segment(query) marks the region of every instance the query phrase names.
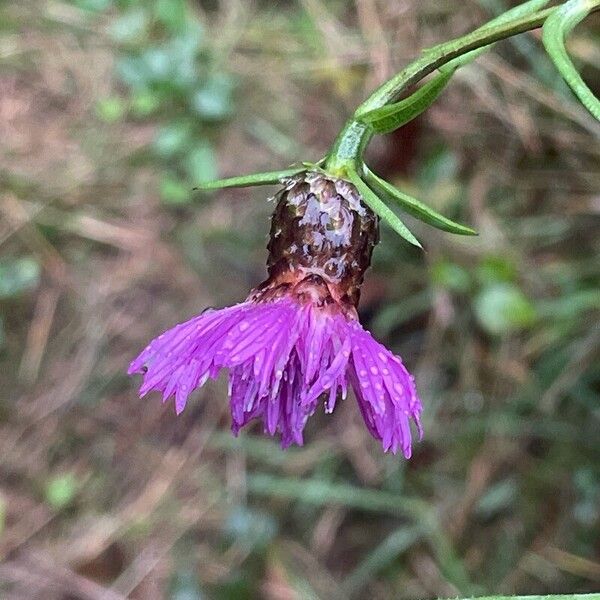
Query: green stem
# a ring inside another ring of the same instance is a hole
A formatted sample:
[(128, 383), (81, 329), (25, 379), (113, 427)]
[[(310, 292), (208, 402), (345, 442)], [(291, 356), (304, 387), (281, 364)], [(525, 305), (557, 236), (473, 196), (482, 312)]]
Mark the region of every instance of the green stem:
[(344, 178), (346, 178), (349, 171), (354, 170), (360, 172), (361, 168), (361, 159), (367, 146), (374, 134), (372, 128), (368, 125), (353, 119), (347, 122), (335, 141), (325, 164), (325, 169), (333, 175)]
[(402, 92), (410, 86), (415, 84), (436, 69), (470, 51), (487, 46), (503, 39), (541, 27), (548, 17), (557, 7), (552, 7), (495, 27), (483, 27), (462, 37), (436, 47), (414, 62), (380, 87), (362, 104), (358, 108), (355, 114), (360, 114), (383, 106), (397, 99)]
[(398, 99), (401, 93), (437, 69), (469, 52), (489, 45), (506, 38), (538, 28), (543, 25), (546, 20), (558, 7), (552, 7), (506, 22), (499, 22), (495, 25), (486, 25), (460, 38), (432, 48), (380, 87), (364, 102), (358, 107), (353, 116), (345, 125), (338, 136), (327, 159), (325, 168), (334, 175), (344, 176), (347, 171), (361, 164), (365, 149), (373, 135), (373, 131), (366, 125), (358, 121), (358, 117), (365, 113), (382, 107)]
[(600, 101), (589, 88), (575, 68), (565, 48), (565, 39), (569, 32), (591, 12), (600, 9), (600, 0), (571, 0), (559, 8), (546, 22), (543, 29), (543, 42), (546, 49), (564, 79), (582, 103), (596, 119), (600, 120)]

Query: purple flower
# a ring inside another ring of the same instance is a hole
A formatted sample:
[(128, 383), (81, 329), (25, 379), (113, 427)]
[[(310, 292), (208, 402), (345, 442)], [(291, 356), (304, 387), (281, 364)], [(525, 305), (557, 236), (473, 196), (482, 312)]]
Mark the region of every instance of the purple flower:
[(233, 433), (254, 419), (262, 420), (266, 434), (280, 434), (282, 447), (303, 443), (303, 429), (323, 397), (326, 414), (333, 411), (338, 400), (346, 398), (349, 383), (353, 387), (363, 419), (370, 433), (382, 442), (384, 451), (402, 451), (407, 458), (411, 455), (410, 420), (414, 421), (421, 436), (420, 415), (422, 408), (413, 380), (400, 359), (375, 340), (359, 323), (355, 308), (364, 271), (368, 266), (372, 249), (377, 239), (377, 221), (373, 214), (364, 207), (351, 184), (319, 175), (307, 174), (290, 180), (280, 194), (272, 225), (269, 263), (269, 278), (251, 293), (245, 302), (224, 309), (207, 311), (169, 330), (151, 342), (131, 364), (128, 373), (144, 373), (140, 397), (153, 390), (162, 392), (164, 402), (174, 394), (176, 413), (183, 411), (190, 393), (225, 368), (229, 370), (229, 391)]

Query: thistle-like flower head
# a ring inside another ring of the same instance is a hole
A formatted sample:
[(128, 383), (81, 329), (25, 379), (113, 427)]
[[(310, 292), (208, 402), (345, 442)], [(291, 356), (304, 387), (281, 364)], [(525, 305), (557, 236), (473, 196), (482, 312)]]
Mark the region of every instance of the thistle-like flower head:
[(356, 309), (361, 285), (378, 237), (378, 220), (351, 183), (315, 172), (304, 172), (282, 181), (285, 187), (277, 194), (269, 244), (268, 278), (250, 293), (246, 301), (232, 307), (205, 312), (169, 330), (154, 340), (131, 364), (129, 373), (144, 373), (140, 396), (154, 389), (163, 393), (163, 401), (174, 395), (177, 414), (184, 409), (190, 393), (225, 368), (229, 370), (229, 390), (233, 433), (254, 419), (262, 420), (266, 434), (280, 434), (282, 447), (303, 443), (303, 431), (307, 421), (324, 398), (325, 412), (331, 413), (340, 399), (345, 400), (349, 385), (353, 388), (361, 414), (370, 433), (381, 441), (385, 451), (402, 451), (407, 458), (411, 453), (411, 420), (420, 428), (421, 406), (413, 379), (399, 358), (374, 339), (359, 323)]

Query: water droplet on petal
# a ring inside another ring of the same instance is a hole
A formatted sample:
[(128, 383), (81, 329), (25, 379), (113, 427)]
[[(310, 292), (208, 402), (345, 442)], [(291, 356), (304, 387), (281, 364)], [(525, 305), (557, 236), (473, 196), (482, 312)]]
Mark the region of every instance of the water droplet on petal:
[(249, 325), (248, 321), (243, 321), (239, 323), (239, 330), (242, 332), (248, 329)]
[(367, 371), (363, 369), (359, 371), (359, 376), (362, 377), (366, 377), (367, 375)]
[(382, 352), (379, 352), (378, 355), (379, 359), (384, 363), (386, 363), (388, 359), (386, 355)]
[(378, 367), (372, 366), (371, 365), (370, 370), (373, 375), (378, 375), (379, 372), (377, 368)]

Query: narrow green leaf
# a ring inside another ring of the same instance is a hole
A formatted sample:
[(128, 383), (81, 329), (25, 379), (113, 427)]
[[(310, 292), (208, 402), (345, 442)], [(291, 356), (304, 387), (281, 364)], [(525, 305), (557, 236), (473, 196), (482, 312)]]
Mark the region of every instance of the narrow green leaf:
[(235, 177), (212, 181), (204, 183), (194, 189), (203, 191), (234, 187), (246, 187), (266, 185), (279, 183), (283, 179), (296, 175), (306, 170), (305, 166), (279, 171), (260, 173)]
[(600, 0), (570, 0), (555, 10), (546, 21), (543, 27), (543, 42), (546, 50), (563, 78), (583, 104), (596, 119), (600, 120), (600, 102), (580, 76), (567, 53), (565, 45), (566, 36), (589, 14), (600, 7)]
[(356, 187), (366, 204), (378, 215), (397, 233), (408, 242), (420, 248), (423, 248), (420, 243), (396, 214), (381, 200), (377, 196), (361, 178), (356, 171), (349, 170), (348, 175), (349, 179)]
[(356, 115), (358, 120), (371, 126), (376, 133), (388, 133), (395, 130), (416, 117), (430, 107), (439, 96), (453, 75), (455, 69), (444, 69), (430, 81), (426, 83), (414, 93), (405, 99), (365, 113)]
[(447, 218), (425, 204), (409, 195), (399, 190), (386, 181), (382, 179), (372, 172), (365, 166), (364, 171), (364, 175), (368, 184), (381, 194), (392, 199), (397, 203), (407, 212), (413, 216), (439, 229), (452, 233), (462, 235), (477, 235), (476, 231), (469, 227), (455, 222)]

